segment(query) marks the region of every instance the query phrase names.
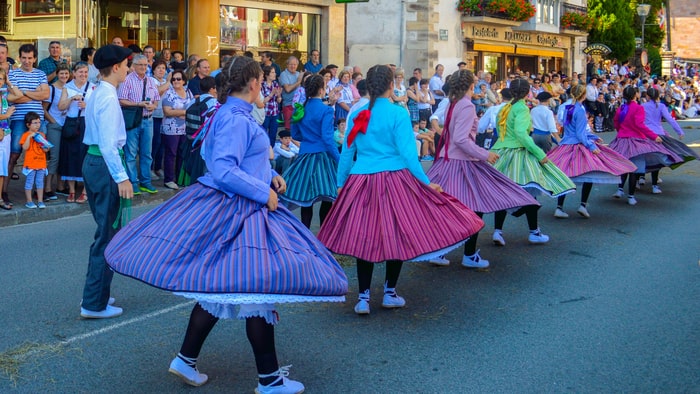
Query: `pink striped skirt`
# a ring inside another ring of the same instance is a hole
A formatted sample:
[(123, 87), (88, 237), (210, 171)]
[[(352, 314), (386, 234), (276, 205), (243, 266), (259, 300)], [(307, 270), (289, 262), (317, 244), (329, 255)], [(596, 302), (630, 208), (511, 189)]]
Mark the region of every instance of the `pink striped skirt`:
[(572, 181), (577, 182), (606, 183), (615, 184), (619, 183), (620, 175), (636, 171), (637, 166), (617, 152), (603, 145), (596, 145), (601, 152), (598, 154), (594, 154), (586, 147), (582, 144), (567, 144), (560, 145), (547, 153), (548, 158), (568, 176)]
[(332, 252), (355, 257), (364, 260), (377, 263), (389, 260), (416, 261), (425, 261), (446, 253), (459, 246), (484, 226), (483, 221), (472, 211), (455, 198), (445, 193), (439, 193), (418, 181), (408, 170), (404, 169), (399, 171), (388, 171), (372, 174), (350, 175), (318, 233), (318, 239)]
[(454, 159), (447, 160), (440, 158), (435, 161), (427, 174), (433, 183), (439, 184), (449, 194), (453, 196), (475, 212), (488, 213), (516, 208), (528, 205), (540, 205), (535, 198), (524, 189), (485, 161), (458, 160)]
[(631, 161), (637, 166), (636, 173), (643, 173), (659, 169), (666, 166), (670, 166), (677, 163), (680, 163), (684, 160), (679, 156), (661, 144), (649, 139), (633, 138), (619, 138), (615, 137), (608, 146)]

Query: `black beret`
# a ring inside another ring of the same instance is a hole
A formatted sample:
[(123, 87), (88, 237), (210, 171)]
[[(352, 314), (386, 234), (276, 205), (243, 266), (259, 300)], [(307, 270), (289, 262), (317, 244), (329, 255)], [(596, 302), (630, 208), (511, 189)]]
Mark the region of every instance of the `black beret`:
[(284, 129), (279, 132), (279, 137), (282, 138), (287, 137), (291, 137), (291, 135), (290, 130), (286, 129)]
[(537, 100), (541, 102), (544, 101), (546, 101), (552, 98), (552, 96), (550, 93), (546, 92), (540, 92), (536, 97)]
[(109, 44), (102, 47), (97, 50), (93, 60), (94, 64), (97, 69), (102, 69), (120, 63), (129, 56), (133, 52), (129, 49), (124, 47)]

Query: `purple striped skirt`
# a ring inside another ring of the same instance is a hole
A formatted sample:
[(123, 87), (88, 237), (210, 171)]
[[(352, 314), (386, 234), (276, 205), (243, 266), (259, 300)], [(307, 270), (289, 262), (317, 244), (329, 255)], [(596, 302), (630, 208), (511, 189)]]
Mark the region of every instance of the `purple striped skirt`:
[(558, 146), (546, 154), (550, 160), (566, 174), (572, 181), (581, 183), (582, 182), (601, 183), (618, 184), (620, 180), (620, 175), (636, 171), (636, 166), (620, 154), (609, 148), (603, 145), (596, 145), (600, 152), (599, 154), (595, 154), (582, 144), (566, 144)]
[(239, 196), (229, 197), (220, 191), (196, 183), (179, 193), (163, 204), (136, 219), (117, 233), (105, 251), (107, 262), (115, 271), (142, 281), (157, 288), (179, 292), (241, 294), (240, 302), (234, 297), (227, 297), (227, 303), (249, 303), (251, 297), (259, 302), (295, 302), (289, 300), (326, 301), (335, 297), (340, 301), (347, 291), (347, 281), (344, 272), (329, 252), (291, 212), (282, 206), (272, 213), (264, 205)]
[(425, 261), (446, 253), (460, 245), (484, 226), (483, 221), (473, 212), (453, 197), (445, 193), (439, 193), (417, 180), (407, 169), (396, 171), (388, 171), (372, 174), (350, 175), (318, 233), (318, 238), (333, 252), (376, 263), (391, 260), (414, 261)]
[(664, 167), (682, 163), (683, 159), (661, 144), (649, 139), (633, 138), (619, 138), (615, 137), (608, 146), (631, 161), (637, 166), (636, 173), (643, 173), (657, 170)]
[(516, 208), (527, 205), (540, 205), (537, 201), (525, 190), (486, 162), (482, 161), (475, 161), (438, 158), (434, 163), (427, 174), (433, 183), (437, 183), (449, 194), (455, 197), (466, 206), (476, 212), (487, 213)]

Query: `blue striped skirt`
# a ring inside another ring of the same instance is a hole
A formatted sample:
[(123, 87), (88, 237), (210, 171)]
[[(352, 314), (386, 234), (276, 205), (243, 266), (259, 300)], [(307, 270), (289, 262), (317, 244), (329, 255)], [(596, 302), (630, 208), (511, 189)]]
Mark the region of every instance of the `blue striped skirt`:
[(528, 189), (534, 195), (541, 193), (553, 198), (574, 192), (576, 188), (574, 183), (554, 164), (550, 161), (545, 164), (540, 164), (536, 157), (530, 153), (524, 148), (502, 148), (504, 149), (491, 150), (500, 156), (499, 160), (493, 166), (523, 188)]
[(163, 204), (136, 219), (117, 233), (104, 252), (107, 262), (115, 271), (142, 281), (157, 288), (178, 292), (227, 294), (225, 297), (213, 297), (229, 304), (322, 301), (343, 301), (348, 286), (344, 272), (327, 249), (299, 221), (291, 212), (282, 206), (272, 213), (263, 204), (238, 196), (230, 197), (219, 191), (196, 183), (179, 193)]
[(286, 192), (278, 196), (290, 210), (299, 207), (308, 207), (319, 201), (329, 201), (333, 202), (337, 197), (337, 172), (338, 164), (328, 152), (320, 152), (318, 153), (302, 154), (297, 157), (283, 174), (287, 187)]

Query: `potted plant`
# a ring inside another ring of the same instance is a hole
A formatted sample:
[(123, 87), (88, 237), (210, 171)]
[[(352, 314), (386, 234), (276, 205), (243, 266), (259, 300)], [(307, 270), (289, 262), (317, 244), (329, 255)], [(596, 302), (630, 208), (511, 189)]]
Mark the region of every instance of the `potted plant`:
[(562, 15), (560, 22), (560, 26), (565, 29), (570, 29), (586, 31), (590, 30), (594, 27), (595, 23), (594, 19), (588, 15), (583, 14), (575, 12), (567, 12)]
[(536, 14), (536, 7), (526, 0), (490, 0), (485, 7), (487, 11), (494, 14), (503, 16), (507, 19), (523, 22), (528, 20)]
[(482, 6), (482, 0), (459, 0), (457, 3), (457, 7), (458, 11), (468, 15), (473, 15), (477, 13), (481, 13), (483, 11)]

